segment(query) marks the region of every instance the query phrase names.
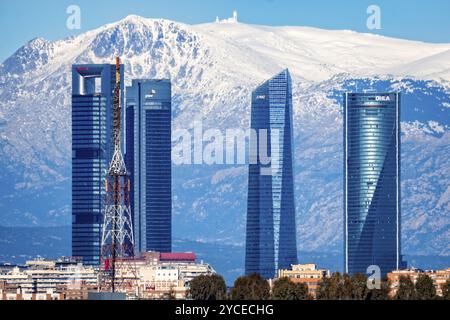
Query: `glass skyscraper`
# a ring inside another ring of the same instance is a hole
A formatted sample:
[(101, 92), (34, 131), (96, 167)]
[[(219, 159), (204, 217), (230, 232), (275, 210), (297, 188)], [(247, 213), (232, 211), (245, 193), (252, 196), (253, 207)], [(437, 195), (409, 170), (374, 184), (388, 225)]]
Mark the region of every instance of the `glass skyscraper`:
[(141, 252), (150, 251), (171, 252), (172, 245), (171, 236), (172, 227), (171, 220), (172, 213), (171, 170), (171, 85), (170, 80), (137, 79), (132, 81), (132, 87), (127, 87), (126, 96), (126, 152), (125, 159), (127, 168), (131, 171), (132, 187), (131, 203), (135, 235), (135, 252)]
[[(256, 148), (257, 160), (249, 164), (246, 243), (245, 274), (257, 273), (266, 279), (274, 277), (278, 269), (288, 268), (297, 262), (296, 231), (293, 174), (293, 119), (291, 78), (287, 69), (257, 87), (252, 93), (251, 120), (251, 129), (256, 131), (259, 142)], [(267, 163), (261, 156), (262, 146), (267, 140), (267, 156), (271, 156), (271, 163)], [(263, 139), (262, 130), (266, 130), (268, 139)], [(274, 158), (278, 158), (278, 163), (274, 163)], [(271, 174), (267, 174), (268, 169)]]
[(115, 65), (105, 64), (72, 65), (72, 256), (82, 257), (85, 264), (98, 265), (100, 260), (101, 227), (103, 222), (102, 210), (104, 206), (105, 189), (104, 184), (106, 173), (113, 150), (111, 139), (113, 91), (115, 84)]
[(403, 263), (400, 251), (400, 202), (400, 93), (373, 93), (345, 93), (344, 98), (344, 251), (345, 272), (352, 274), (357, 272), (366, 274), (368, 266), (375, 265), (379, 267), (382, 275), (394, 270), (401, 268)]

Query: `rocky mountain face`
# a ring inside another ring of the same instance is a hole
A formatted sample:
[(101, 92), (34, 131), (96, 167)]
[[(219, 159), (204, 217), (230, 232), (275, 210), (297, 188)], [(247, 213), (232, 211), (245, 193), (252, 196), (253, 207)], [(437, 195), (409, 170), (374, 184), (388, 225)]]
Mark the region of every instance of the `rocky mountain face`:
[[(170, 21), (130, 16), (125, 19), (79, 35), (53, 42), (38, 38), (28, 42), (0, 66), (0, 226), (44, 226), (67, 225), (71, 224), (71, 74), (71, 65), (75, 63), (113, 63), (115, 56), (120, 56), (125, 65), (126, 85), (134, 78), (171, 78), (173, 93), (173, 129), (189, 128), (194, 121), (202, 121), (204, 129), (217, 128), (224, 134), (227, 128), (248, 129), (251, 91), (254, 87), (284, 68), (289, 67), (293, 80), (295, 168), (298, 244), (301, 251), (341, 252), (343, 211), (342, 92), (369, 89), (402, 92), (402, 243), (404, 252), (417, 255), (450, 255), (450, 58), (450, 44), (427, 44), (347, 31), (333, 31), (302, 27), (270, 27), (231, 23), (188, 25)], [(203, 242), (218, 242), (241, 246), (245, 238), (247, 171), (246, 165), (197, 165), (173, 166), (173, 211), (174, 237)]]

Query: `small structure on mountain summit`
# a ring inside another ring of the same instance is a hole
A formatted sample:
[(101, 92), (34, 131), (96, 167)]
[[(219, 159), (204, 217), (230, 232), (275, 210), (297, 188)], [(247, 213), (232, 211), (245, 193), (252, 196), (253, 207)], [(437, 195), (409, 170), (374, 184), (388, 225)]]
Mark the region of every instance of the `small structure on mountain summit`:
[(235, 10), (233, 10), (233, 14), (232, 17), (220, 20), (218, 16), (216, 18), (215, 22), (218, 23), (238, 23), (238, 18), (237, 11)]

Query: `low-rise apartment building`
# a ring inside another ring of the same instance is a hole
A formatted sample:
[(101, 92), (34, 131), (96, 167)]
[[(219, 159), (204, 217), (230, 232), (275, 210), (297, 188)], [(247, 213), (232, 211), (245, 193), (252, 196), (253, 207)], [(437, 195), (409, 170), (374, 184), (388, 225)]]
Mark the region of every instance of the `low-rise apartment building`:
[(413, 268), (402, 270), (396, 270), (391, 272), (387, 274), (388, 279), (390, 282), (391, 290), (390, 295), (394, 296), (398, 290), (400, 277), (403, 276), (408, 276), (412, 281), (415, 284), (419, 275), (423, 274), (427, 275), (432, 279), (435, 286), (437, 295), (442, 296), (442, 288), (446, 281), (450, 279), (450, 268), (445, 269), (441, 270), (424, 270)]
[(326, 277), (330, 277), (330, 271), (325, 269), (318, 269), (316, 264), (310, 263), (306, 264), (300, 264), (292, 265), (290, 269), (282, 269), (278, 270), (278, 277), (276, 278), (281, 278), (285, 277), (289, 278), (292, 282), (299, 283), (304, 283), (308, 286), (308, 290), (310, 295), (315, 298), (319, 289), (322, 279)]

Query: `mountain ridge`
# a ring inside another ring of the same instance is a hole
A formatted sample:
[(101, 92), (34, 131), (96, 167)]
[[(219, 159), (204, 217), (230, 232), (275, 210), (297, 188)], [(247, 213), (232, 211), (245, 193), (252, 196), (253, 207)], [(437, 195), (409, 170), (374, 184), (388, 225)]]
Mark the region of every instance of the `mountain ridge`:
[[(450, 255), (450, 201), (447, 190), (450, 180), (450, 107), (450, 75), (445, 68), (450, 62), (444, 59), (450, 44), (432, 44), (367, 35), (352, 32), (324, 30), (306, 27), (271, 27), (242, 24), (216, 23), (189, 25), (162, 19), (151, 19), (130, 17), (63, 40), (49, 41), (39, 38), (26, 44), (0, 66), (0, 168), (0, 225), (57, 225), (70, 223), (70, 181), (71, 157), (70, 99), (71, 65), (75, 63), (112, 63), (117, 54), (125, 62), (126, 85), (134, 78), (171, 78), (173, 91), (173, 128), (189, 128), (193, 121), (202, 119), (205, 129), (248, 128), (251, 90), (259, 83), (288, 66), (293, 78), (295, 169), (298, 243), (300, 249), (339, 251), (342, 247), (342, 92), (370, 89), (402, 92), (402, 141), (403, 241), (406, 252)], [(244, 166), (212, 166), (173, 167), (174, 236), (185, 235), (192, 240), (217, 241), (243, 245), (245, 229), (247, 170)], [(425, 62), (433, 67), (421, 75), (420, 62), (427, 57), (436, 57)], [(400, 69), (410, 62), (412, 77)], [(442, 72), (433, 72), (434, 65), (442, 66)]]

